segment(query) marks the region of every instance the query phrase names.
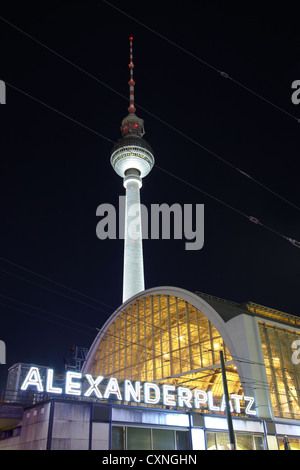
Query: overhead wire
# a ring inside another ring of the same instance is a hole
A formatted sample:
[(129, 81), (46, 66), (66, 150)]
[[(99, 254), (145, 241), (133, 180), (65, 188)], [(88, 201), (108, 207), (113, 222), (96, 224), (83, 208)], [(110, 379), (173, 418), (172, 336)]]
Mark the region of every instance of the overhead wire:
[(35, 281), (30, 280), (11, 272), (1, 269), (0, 268), (0, 272), (4, 273), (5, 274), (16, 278), (37, 286), (41, 288), (51, 292), (68, 299), (81, 304), (88, 307), (98, 311), (100, 311), (106, 314), (110, 315), (111, 313), (106, 311), (99, 307), (97, 307), (88, 303), (70, 296), (58, 291), (51, 288), (35, 282)]
[[(259, 225), (283, 238), (288, 241), (296, 247), (300, 248), (300, 242), (287, 236), (264, 224), (259, 221), (256, 217), (250, 216), (219, 199), (207, 192), (181, 178), (167, 170), (159, 166), (155, 165), (156, 168), (167, 173), (174, 178), (195, 189), (201, 192), (207, 196), (211, 198), (243, 216), (253, 223)], [(68, 119), (84, 128), (86, 130), (88, 130), (102, 138), (113, 143), (113, 141), (105, 136), (91, 129), (87, 126), (75, 120), (66, 114), (56, 110), (54, 107), (48, 105), (42, 101), (34, 97), (28, 93), (16, 87), (7, 81), (6, 84), (14, 89), (20, 93), (32, 99), (40, 104), (45, 106), (49, 109)]]
[[(10, 272), (0, 269), (0, 272), (3, 272), (5, 274), (10, 275), (29, 283), (33, 284), (67, 298), (78, 303), (78, 299), (71, 297), (37, 283), (34, 282)], [(4, 258), (0, 258), (1, 259), (25, 271), (38, 276), (44, 279), (46, 279), (58, 285), (74, 292), (78, 293), (78, 291), (74, 290), (45, 276), (41, 275), (18, 264), (11, 262)], [(147, 325), (152, 327), (153, 325), (145, 320), (135, 316), (131, 313), (127, 311), (127, 315), (138, 321), (144, 323), (146, 327)], [(31, 305), (27, 304), (26, 305), (23, 301), (23, 305), (43, 311), (51, 315), (51, 313), (47, 311)], [(15, 302), (22, 303), (19, 301), (0, 294), (0, 296), (4, 297)], [(84, 302), (79, 301), (80, 303), (88, 306), (92, 308), (96, 308), (95, 307)], [(169, 331), (161, 327), (156, 327), (165, 333)], [(136, 343), (129, 341), (131, 340), (126, 340), (124, 343), (125, 346), (127, 342), (134, 344)], [(198, 344), (189, 340), (188, 340), (188, 343), (195, 345)], [(97, 300), (88, 296), (87, 297), (93, 300), (97, 301)], [(176, 335), (172, 339), (179, 339)], [(111, 333), (107, 333), (108, 335), (113, 336)], [(101, 302), (99, 301), (101, 304), (108, 305)], [(60, 316), (56, 314), (52, 314), (52, 315)], [(152, 352), (156, 352), (154, 348)], [(62, 317), (62, 318), (66, 319), (66, 317)], [(109, 314), (108, 312), (104, 311), (106, 313)], [(86, 294), (80, 293), (82, 295)]]
[[(27, 307), (35, 309), (54, 317), (65, 320), (79, 326), (87, 328), (94, 331), (97, 329), (65, 317), (28, 304), (4, 295), (0, 294), (2, 298), (18, 303)], [(63, 324), (61, 322), (55, 321), (46, 317), (42, 317), (32, 312), (29, 312), (19, 308), (0, 302), (1, 306), (15, 310), (25, 314), (33, 316), (43, 320), (48, 321), (63, 327), (70, 328), (76, 331), (87, 333), (72, 326)], [(270, 391), (268, 385), (263, 380), (253, 379), (239, 375), (239, 378), (244, 386), (248, 385), (257, 390), (263, 390)], [(122, 342), (124, 347), (130, 345), (138, 348), (138, 343), (126, 338), (123, 339), (116, 335), (106, 331), (105, 334), (109, 336), (117, 339)], [(232, 355), (233, 362), (245, 363), (253, 365), (266, 366), (262, 363), (237, 356)], [(215, 371), (213, 372), (215, 373), (202, 375), (199, 377), (193, 377), (185, 381), (185, 383), (199, 380), (202, 382), (207, 378), (214, 375), (219, 372)], [(152, 346), (145, 346), (145, 348), (155, 354), (153, 360), (160, 358), (161, 354), (156, 351)], [(138, 317), (136, 317), (127, 311), (127, 315), (132, 317), (133, 319), (148, 325), (153, 326), (153, 325)], [(178, 361), (181, 365), (190, 362), (190, 359), (180, 359), (173, 358), (172, 361), (176, 363)], [(178, 378), (189, 373), (193, 375), (196, 373), (194, 369), (190, 371), (185, 371), (181, 374), (177, 374)], [(199, 344), (188, 340), (185, 341), (191, 345)], [(204, 347), (203, 349), (209, 352), (218, 352)], [(158, 329), (168, 333), (168, 331), (161, 327), (157, 327)], [(229, 378), (227, 382), (235, 382), (234, 380)], [(205, 373), (205, 368), (201, 371), (201, 372)], [(218, 368), (218, 364), (211, 364), (214, 365)], [(232, 371), (227, 371), (230, 373), (235, 373)], [(162, 378), (157, 380), (160, 381), (165, 378)]]
[[(96, 299), (68, 287), (36, 272), (17, 264), (10, 261), (5, 258), (0, 258), (0, 260), (4, 261), (18, 268), (47, 280), (56, 284), (73, 292), (77, 293), (102, 304), (108, 306), (108, 304), (101, 302)], [(40, 308), (27, 304), (0, 294), (3, 297), (12, 301), (17, 302), (24, 305), (56, 316), (81, 325), (91, 329), (95, 329), (91, 327), (74, 321), (58, 315), (52, 313)], [(244, 358), (240, 358), (239, 356), (231, 355), (232, 359), (240, 363), (246, 363), (254, 365), (264, 366), (264, 363), (257, 362), (249, 360)], [(127, 317), (132, 317), (135, 321), (136, 319), (139, 323), (143, 322), (146, 328), (148, 326), (153, 327), (152, 323), (146, 321), (146, 320), (134, 315), (130, 311), (126, 310)], [(189, 338), (184, 341), (190, 346), (198, 346), (198, 342), (191, 341)], [(161, 330), (163, 334), (169, 331), (161, 326), (156, 326), (156, 329)], [(209, 348), (203, 347), (203, 344), (201, 348), (207, 352), (217, 352)], [(136, 343), (129, 340), (124, 341), (124, 345), (126, 348), (126, 343), (131, 343), (136, 346)], [(178, 335), (173, 335), (173, 340), (178, 340)], [(156, 353), (155, 349), (147, 347), (150, 349), (155, 353)], [(110, 333), (106, 332), (106, 334), (116, 337)], [(27, 281), (27, 280), (18, 276), (21, 279)], [(73, 300), (77, 301), (77, 299), (70, 298)], [(41, 286), (38, 284), (39, 287), (43, 287)], [(56, 293), (58, 291), (53, 291)]]
[[(0, 297), (1, 297), (6, 300), (17, 303), (26, 307), (28, 307), (39, 311), (48, 315), (68, 321), (75, 324), (75, 325), (90, 329), (94, 331), (95, 333), (96, 328), (68, 318), (63, 316), (56, 313), (51, 312), (42, 308), (29, 304), (5, 295), (0, 293)], [(45, 317), (41, 317), (37, 315), (34, 315), (39, 318), (47, 320), (47, 318)], [(6, 306), (9, 307), (10, 309), (10, 306)]]
[(111, 308), (115, 310), (116, 307), (112, 306), (88, 295), (79, 291), (69, 287), (50, 278), (43, 275), (18, 264), (11, 261), (6, 258), (0, 257), (0, 260), (5, 262), (22, 270), (39, 277), (65, 289), (66, 289), (72, 292), (80, 295), (86, 298), (102, 305), (106, 307)]
[(75, 119), (56, 109), (44, 102), (34, 97), (28, 93), (23, 90), (20, 89), (7, 81), (5, 81), (6, 85), (7, 85), (13, 89), (26, 96), (40, 104), (55, 112), (60, 115), (76, 124), (104, 139), (114, 144), (114, 141), (113, 141), (107, 137), (100, 133), (92, 129), (80, 122)]
[[(69, 329), (71, 328), (72, 329), (77, 331), (78, 332), (87, 334), (91, 335), (91, 333), (88, 333), (82, 329), (80, 330), (69, 325), (65, 325), (60, 322), (50, 319), (51, 318), (42, 317), (32, 312), (29, 312), (14, 306), (5, 304), (1, 302), (0, 301), (0, 306), (18, 311), (24, 314), (30, 315), (40, 319), (41, 320), (45, 320), (45, 321), (57, 324), (60, 326), (63, 326)], [(69, 318), (68, 321), (70, 321)]]
[(223, 77), (229, 79), (238, 85), (242, 87), (254, 95), (258, 97), (272, 106), (295, 120), (300, 124), (300, 119), (285, 110), (272, 102), (253, 90), (248, 87), (237, 80), (232, 78), (229, 74), (225, 72), (220, 70), (195, 54), (189, 51), (177, 43), (176, 43), (160, 33), (126, 12), (118, 7), (114, 5), (106, 0), (101, 1), (106, 4), (120, 13), (142, 26), (168, 43), (177, 48), (194, 59), (195, 59), (203, 64), (207, 67), (216, 72)]
[[(236, 166), (229, 162), (219, 155), (201, 144), (154, 114), (137, 103), (135, 103), (139, 108), (151, 116), (177, 133), (201, 148), (238, 172), (262, 187), (277, 197), (284, 201), (298, 210), (300, 210), (300, 208), (282, 196), (259, 181)], [(1, 20), (9, 25), (35, 42), (46, 49), (78, 70), (99, 83), (126, 100), (129, 98), (105, 83), (104, 81), (96, 77), (62, 55), (34, 37), (0, 15)], [(219, 72), (217, 69), (188, 51), (157, 33), (153, 30), (150, 30), (169, 42), (193, 57), (196, 58), (214, 70)], [(125, 15), (126, 13), (104, 0), (103, 1)], [(226, 78), (230, 78), (226, 73), (220, 72), (222, 76), (226, 76)], [(77, 124), (82, 125), (78, 121), (74, 120)], [(52, 109), (49, 105), (43, 104), (51, 109)], [(129, 15), (134, 21), (138, 21), (132, 17)], [(104, 135), (102, 137), (107, 139)]]
[[(136, 22), (156, 35), (167, 42), (203, 64), (207, 67), (213, 70), (223, 77), (228, 79), (274, 107), (295, 120), (300, 124), (300, 119), (280, 107), (264, 97), (232, 77), (227, 73), (218, 69), (189, 51), (143, 23), (106, 0), (101, 1)], [(204, 150), (220, 160), (246, 177), (262, 187), (298, 210), (300, 210), (300, 208), (282, 196), (236, 166), (232, 164), (217, 154), (176, 129), (160, 119), (151, 113), (149, 113), (151, 115), (175, 131), (179, 133), (195, 144), (199, 146)], [(135, 104), (148, 113), (149, 112), (137, 104)]]
[(211, 198), (217, 202), (229, 208), (237, 213), (242, 216), (246, 218), (251, 222), (257, 225), (259, 225), (272, 232), (283, 238), (291, 243), (295, 246), (299, 248), (300, 246), (300, 242), (285, 235), (270, 227), (265, 224), (261, 223), (256, 217), (250, 216), (246, 214), (238, 209), (214, 196), (194, 185), (180, 177), (174, 174), (167, 170), (155, 165), (158, 169), (187, 185)]
[[(48, 315), (73, 323), (76, 325), (90, 329), (94, 331), (98, 329), (90, 326), (49, 311), (29, 304), (5, 295), (0, 294), (0, 297), (5, 299), (45, 313)], [(34, 313), (23, 310), (7, 304), (0, 303), (1, 306), (15, 310), (38, 318), (41, 320), (49, 321), (56, 324), (69, 328), (69, 325), (65, 325), (57, 321), (54, 321), (46, 317), (42, 317)], [(134, 347), (137, 347), (137, 351), (139, 351), (139, 345), (135, 342), (127, 338), (127, 337), (123, 339), (106, 330), (105, 335), (118, 339), (122, 343), (125, 349), (129, 344)], [(138, 317), (127, 311), (127, 316), (139, 321), (139, 323), (143, 323), (144, 327), (153, 325), (142, 318)], [(145, 346), (145, 348), (155, 354), (154, 359), (162, 356), (152, 346)], [(191, 359), (180, 359), (172, 358), (173, 362), (179, 362), (182, 364), (189, 363)], [(198, 345), (198, 342), (194, 342), (186, 338), (185, 342), (192, 346)], [(170, 333), (161, 326), (157, 326), (156, 329), (160, 330), (164, 333)], [(34, 274), (34, 272), (14, 263), (11, 263), (18, 267)], [(201, 348), (207, 352), (217, 352), (203, 346)], [(172, 340), (178, 340), (178, 336), (174, 334)], [(243, 359), (236, 357), (236, 361), (243, 362)], [(80, 331), (73, 327), (72, 327), (73, 330)], [(254, 361), (246, 361), (249, 362), (254, 364)], [(199, 380), (202, 378), (195, 378), (195, 380)], [(22, 279), (27, 281), (25, 278), (20, 278)], [(39, 276), (49, 279), (44, 276)], [(193, 371), (189, 372), (193, 374)]]
[[(98, 329), (84, 324), (46, 310), (42, 309), (12, 298), (4, 295), (0, 293), (0, 297), (40, 311), (49, 315), (57, 317), (75, 324), (81, 326), (88, 328), (94, 331)], [(15, 307), (1, 303), (0, 304), (1, 306), (17, 310), (23, 313), (37, 317), (42, 320), (51, 321), (49, 318), (41, 317), (31, 312), (25, 312), (24, 310), (16, 309)], [(127, 316), (132, 318), (132, 319), (144, 324), (144, 327), (150, 326), (152, 327), (153, 325), (145, 320), (132, 314), (131, 312), (127, 311)], [(139, 351), (139, 347), (137, 343), (127, 338), (121, 339), (121, 341), (125, 349), (130, 343), (133, 347), (137, 347), (137, 351)], [(15, 263), (10, 263), (19, 268), (41, 277), (50, 280), (45, 276), (43, 276), (33, 271), (23, 267)], [(149, 346), (144, 346), (150, 351), (155, 354), (154, 360), (162, 355), (155, 350), (155, 349)], [(198, 342), (194, 342), (188, 339), (184, 341), (190, 346), (198, 345)], [(115, 335), (110, 332), (106, 331), (105, 334), (116, 339), (120, 340), (119, 336)], [(160, 330), (164, 333), (170, 333), (166, 329), (160, 326), (156, 326), (156, 329)], [(188, 359), (177, 359), (181, 363), (188, 363), (191, 361)], [(178, 335), (171, 335), (172, 340), (178, 340)], [(76, 291), (59, 283), (56, 283), (69, 290)], [(212, 352), (212, 350), (204, 347), (200, 346), (207, 352)], [(68, 327), (68, 326), (60, 323), (52, 321), (52, 322), (63, 326)], [(17, 276), (23, 280), (28, 281), (27, 279)], [(238, 361), (242, 362), (243, 359), (237, 358)], [(55, 283), (57, 282), (52, 280), (50, 281)], [(37, 285), (41, 288), (43, 286)], [(70, 298), (72, 300), (78, 300)], [(4, 260), (8, 262), (8, 260)], [(53, 292), (57, 293), (56, 291)], [(176, 363), (176, 357), (175, 360)]]
[[(211, 197), (217, 201), (236, 211), (237, 212), (246, 217), (253, 222), (258, 224), (272, 231), (278, 235), (286, 239), (295, 245), (299, 247), (299, 245), (297, 241), (291, 239), (280, 233), (268, 227), (261, 223), (256, 219), (252, 217), (253, 221), (250, 217), (238, 210), (211, 195), (210, 194), (203, 191), (199, 188), (178, 177), (170, 172), (161, 168), (156, 165), (157, 168), (180, 180), (186, 184), (202, 192), (208, 196)], [(79, 125), (87, 130), (88, 130), (112, 143), (114, 143), (112, 140), (93, 130), (72, 118), (41, 101), (33, 97), (27, 93), (8, 83), (9, 86), (31, 98), (55, 112)], [(248, 175), (224, 160), (224, 162), (235, 168), (243, 174), (248, 177), (252, 179), (256, 182), (253, 178)], [(76, 66), (79, 70), (83, 71), (83, 69), (82, 69), (66, 59), (64, 60), (66, 60), (71, 64)], [(280, 197), (290, 204), (294, 205), (280, 196), (278, 194), (274, 193), (276, 195)], [(123, 97), (127, 99), (127, 97), (125, 97), (121, 94), (117, 92), (118, 94)], [(92, 77), (92, 78), (96, 78), (85, 72), (84, 70), (84, 73), (86, 73)], [(116, 92), (116, 91), (109, 87), (112, 91)], [(178, 132), (181, 132), (174, 128), (172, 128)], [(298, 209), (300, 209), (296, 206), (293, 206)], [(51, 52), (56, 52), (52, 50), (51, 50)], [(147, 113), (148, 111), (144, 109)], [(152, 113), (149, 114), (151, 114), (155, 117)], [(42, 43), (40, 44), (44, 46)], [(58, 54), (56, 53), (56, 55), (60, 55)], [(197, 145), (201, 145), (197, 143)], [(33, 39), (35, 38), (30, 37)], [(167, 123), (164, 124), (168, 125)], [(258, 184), (260, 184), (259, 181)], [(107, 3), (109, 2), (104, 2)], [(171, 127), (173, 126), (168, 126)], [(85, 294), (80, 294), (83, 295)]]

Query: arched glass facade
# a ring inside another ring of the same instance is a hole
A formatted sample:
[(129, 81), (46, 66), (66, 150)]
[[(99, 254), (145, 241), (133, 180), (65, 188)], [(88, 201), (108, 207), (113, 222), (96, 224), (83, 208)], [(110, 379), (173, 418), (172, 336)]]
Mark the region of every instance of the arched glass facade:
[(133, 380), (169, 383), (177, 386), (182, 385), (191, 389), (195, 388), (213, 392), (215, 397), (221, 397), (223, 393), (219, 351), (222, 349), (226, 366), (229, 393), (241, 393), (241, 384), (232, 358), (218, 331), (203, 313), (188, 302), (175, 296), (164, 294), (144, 296), (132, 302), (120, 312), (106, 328), (89, 365), (89, 371), (93, 376), (102, 375), (106, 377), (113, 376), (119, 379), (129, 379)]

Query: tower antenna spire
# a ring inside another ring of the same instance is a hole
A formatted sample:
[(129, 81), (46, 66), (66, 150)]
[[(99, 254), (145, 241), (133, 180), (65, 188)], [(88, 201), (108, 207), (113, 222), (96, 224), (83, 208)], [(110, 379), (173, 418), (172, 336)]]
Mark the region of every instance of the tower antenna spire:
[(136, 109), (134, 105), (134, 89), (135, 83), (133, 79), (133, 71), (134, 67), (133, 60), (133, 46), (132, 48), (133, 42), (133, 37), (129, 37), (130, 45), (130, 61), (129, 65), (130, 71), (130, 81), (128, 82), (130, 95), (129, 102), (130, 100), (129, 109), (128, 107), (129, 114), (135, 114)]

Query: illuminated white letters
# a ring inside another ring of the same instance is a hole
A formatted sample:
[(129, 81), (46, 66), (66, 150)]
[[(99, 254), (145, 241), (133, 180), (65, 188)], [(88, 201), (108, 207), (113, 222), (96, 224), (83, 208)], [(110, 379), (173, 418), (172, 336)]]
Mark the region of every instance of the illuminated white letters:
[(190, 402), (192, 399), (192, 393), (189, 389), (182, 387), (178, 387), (177, 391), (178, 395), (178, 405), (179, 407), (183, 407), (192, 408), (192, 406)]
[(235, 408), (237, 413), (240, 413), (241, 412), (240, 407), (240, 401), (241, 401), (243, 397), (240, 395), (231, 394), (231, 398), (234, 399), (235, 403)]
[(115, 378), (110, 378), (104, 393), (104, 398), (108, 399), (109, 398), (111, 394), (116, 395), (116, 397), (119, 399), (117, 400), (122, 400), (122, 398), (118, 383), (117, 379)]
[(140, 402), (141, 398), (140, 390), (141, 390), (140, 382), (138, 381), (135, 382), (135, 386), (134, 388), (130, 380), (125, 380), (124, 383), (124, 400), (129, 402), (132, 401), (136, 402)]
[(61, 394), (62, 393), (62, 389), (57, 387), (53, 387), (53, 377), (54, 373), (53, 369), (48, 369), (47, 372), (46, 391), (49, 393)]
[[(128, 378), (121, 382), (121, 389), (118, 379), (112, 377), (108, 379), (100, 375), (94, 378), (89, 374), (82, 375), (80, 372), (67, 371), (65, 378), (65, 388), (64, 393), (67, 395), (89, 397), (93, 395), (97, 400), (104, 400), (113, 399), (128, 402), (142, 403), (152, 405), (161, 404), (166, 406), (198, 410), (205, 406), (212, 412), (224, 412), (226, 405), (224, 394), (222, 397), (221, 403), (217, 405), (214, 401), (214, 396), (212, 392), (207, 392), (197, 389), (192, 391), (188, 388), (166, 384), (159, 386), (155, 383), (147, 382), (143, 384), (139, 381), (131, 382)], [(28, 372), (20, 390), (26, 391), (32, 389), (37, 392), (46, 392), (50, 394), (62, 395), (63, 389), (59, 387), (55, 386), (54, 369), (47, 369), (46, 373), (41, 374), (38, 367), (32, 366)], [(254, 409), (254, 397), (246, 396), (231, 394), (230, 409), (233, 413), (241, 414), (241, 402), (244, 401), (245, 405), (245, 414), (253, 416), (257, 414)], [(99, 390), (100, 383), (103, 387), (104, 393)], [(292, 348), (300, 345), (294, 341)]]
[(199, 409), (201, 404), (207, 403), (208, 399), (207, 394), (205, 391), (199, 390), (195, 390), (194, 393), (194, 408)]
[(36, 367), (31, 367), (21, 387), (21, 390), (27, 390), (28, 386), (32, 386), (36, 387), (37, 391), (40, 392), (44, 392), (43, 387), (39, 371), (40, 370)]
[(79, 382), (73, 382), (73, 378), (74, 379), (82, 380), (82, 374), (77, 372), (72, 372), (68, 371), (66, 374), (65, 393), (70, 395), (79, 396), (81, 395), (81, 383)]
[[(220, 410), (221, 412), (225, 411), (226, 407), (226, 399), (224, 393), (221, 400)], [(232, 412), (234, 411), (233, 408), (231, 401), (229, 400), (230, 407), (230, 411)]]
[[(146, 382), (144, 385), (144, 402), (148, 404), (155, 404), (159, 403), (160, 399), (160, 391), (159, 387), (155, 384)], [(151, 396), (151, 390), (153, 394), (154, 392), (154, 396), (155, 397)]]
[(169, 385), (163, 385), (162, 389), (163, 395), (163, 404), (167, 406), (176, 406), (176, 401), (174, 396), (169, 394), (169, 392), (175, 392), (176, 388), (175, 386)]
[(244, 395), (244, 399), (245, 403), (249, 402), (245, 410), (245, 413), (249, 415), (256, 415), (256, 411), (255, 410), (251, 410), (251, 408), (254, 403), (254, 399), (253, 397), (245, 396)]
[(94, 380), (90, 374), (86, 374), (85, 376), (88, 381), (90, 385), (89, 389), (84, 393), (84, 396), (88, 397), (94, 392), (97, 398), (102, 398), (102, 395), (98, 388), (98, 384), (102, 381), (104, 377), (103, 376), (99, 376)]
[(208, 407), (210, 411), (220, 411), (220, 407), (216, 405), (214, 405), (214, 401), (212, 392), (210, 390), (207, 394), (208, 398)]

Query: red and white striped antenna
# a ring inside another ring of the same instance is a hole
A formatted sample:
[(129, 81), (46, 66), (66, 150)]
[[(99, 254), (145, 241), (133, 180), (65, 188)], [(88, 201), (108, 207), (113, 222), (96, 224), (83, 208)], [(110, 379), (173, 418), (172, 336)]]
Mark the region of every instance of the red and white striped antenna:
[(130, 71), (130, 81), (128, 82), (130, 94), (130, 100), (129, 98), (130, 104), (128, 109), (129, 113), (130, 114), (135, 114), (136, 109), (134, 105), (134, 89), (135, 83), (133, 79), (133, 70), (134, 66), (133, 61), (133, 51), (132, 47), (133, 41), (133, 37), (131, 37), (129, 38), (130, 44), (130, 61), (129, 65)]

